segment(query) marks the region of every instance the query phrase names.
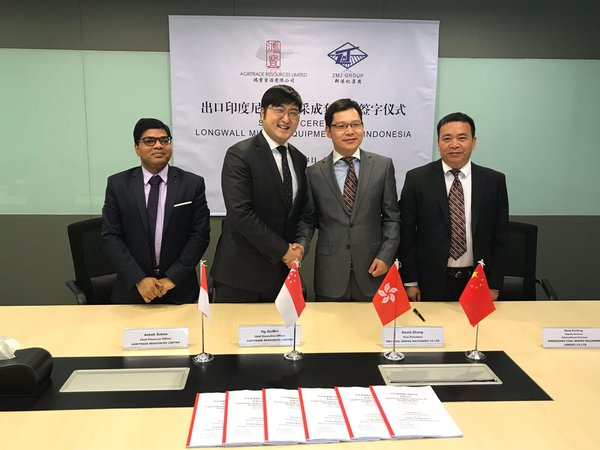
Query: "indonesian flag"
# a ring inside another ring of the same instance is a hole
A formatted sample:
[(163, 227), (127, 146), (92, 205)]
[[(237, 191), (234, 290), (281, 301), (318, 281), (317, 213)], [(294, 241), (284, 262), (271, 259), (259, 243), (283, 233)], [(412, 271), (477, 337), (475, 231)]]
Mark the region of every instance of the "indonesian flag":
[(381, 285), (373, 298), (373, 303), (376, 310), (383, 325), (387, 324), (410, 309), (410, 304), (403, 285), (398, 269), (398, 264), (396, 261), (389, 270)]
[(489, 288), (483, 266), (483, 260), (480, 260), (460, 297), (459, 301), (472, 326), (476, 325), (495, 310), (495, 306), (491, 297)]
[(298, 320), (305, 306), (305, 302), (302, 291), (301, 279), (296, 261), (294, 263), (275, 301), (276, 306), (286, 326), (291, 326)]
[(201, 261), (200, 266), (201, 270), (200, 271), (200, 288), (198, 300), (198, 308), (210, 321), (210, 311), (208, 291), (206, 273), (206, 268), (205, 261)]

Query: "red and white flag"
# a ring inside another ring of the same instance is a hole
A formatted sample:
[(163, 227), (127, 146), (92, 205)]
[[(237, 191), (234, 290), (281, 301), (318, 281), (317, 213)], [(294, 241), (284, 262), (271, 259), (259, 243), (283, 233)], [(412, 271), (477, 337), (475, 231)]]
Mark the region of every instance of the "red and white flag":
[(200, 261), (200, 288), (198, 300), (198, 308), (210, 321), (210, 309), (208, 291), (208, 286), (206, 274), (206, 268), (205, 261)]
[(403, 285), (398, 269), (398, 264), (396, 261), (389, 270), (378, 290), (373, 298), (373, 303), (376, 310), (383, 325), (387, 324), (410, 309), (410, 304)]
[(305, 306), (305, 302), (302, 290), (301, 278), (295, 261), (275, 301), (276, 306), (286, 326), (291, 326), (298, 320)]
[(483, 267), (482, 259), (478, 264), (459, 299), (459, 301), (472, 326), (476, 325), (495, 310), (495, 306), (491, 296), (485, 273)]

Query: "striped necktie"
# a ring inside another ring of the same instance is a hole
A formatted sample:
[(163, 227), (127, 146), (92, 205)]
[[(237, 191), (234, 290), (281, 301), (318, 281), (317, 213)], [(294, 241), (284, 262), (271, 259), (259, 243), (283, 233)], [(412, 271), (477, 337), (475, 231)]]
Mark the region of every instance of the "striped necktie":
[(466, 222), (465, 217), (464, 194), (462, 184), (459, 179), (460, 170), (452, 168), (451, 172), (454, 177), (448, 196), (451, 230), (450, 256), (455, 260), (459, 259), (467, 250), (466, 237)]
[(343, 197), (347, 211), (351, 215), (354, 206), (356, 195), (358, 182), (354, 166), (354, 157), (345, 157), (341, 159), (348, 164), (348, 170), (345, 181), (344, 186), (343, 193)]

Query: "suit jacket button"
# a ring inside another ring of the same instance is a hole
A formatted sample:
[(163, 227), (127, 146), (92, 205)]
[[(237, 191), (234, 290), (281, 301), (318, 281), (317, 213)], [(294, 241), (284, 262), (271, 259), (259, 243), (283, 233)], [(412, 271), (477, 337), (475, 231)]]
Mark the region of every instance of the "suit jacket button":
[(351, 245), (347, 244), (349, 245), (346, 245), (347, 250), (348, 249), (351, 249)]

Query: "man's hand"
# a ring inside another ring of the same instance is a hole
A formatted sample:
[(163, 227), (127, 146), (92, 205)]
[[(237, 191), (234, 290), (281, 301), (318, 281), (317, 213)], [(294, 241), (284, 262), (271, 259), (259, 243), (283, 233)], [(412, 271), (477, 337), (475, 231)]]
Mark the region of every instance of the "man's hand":
[(375, 258), (369, 268), (368, 273), (372, 275), (370, 276), (377, 277), (378, 277), (387, 273), (389, 269), (389, 266), (383, 261), (377, 258)]
[(150, 303), (157, 297), (163, 296), (160, 289), (160, 281), (153, 277), (146, 277), (136, 283), (136, 286), (138, 291), (146, 303)]
[(490, 289), (490, 294), (493, 301), (494, 301), (498, 300), (499, 294), (499, 290), (494, 289)]
[(287, 253), (283, 256), (282, 260), (287, 266), (290, 270), (294, 261), (301, 261), (302, 257), (304, 253), (304, 249), (303, 246), (297, 243), (289, 244)]
[(159, 280), (158, 281), (159, 285), (159, 289), (161, 293), (161, 296), (164, 296), (167, 292), (175, 287), (175, 284), (168, 278), (163, 278)]
[(419, 302), (421, 299), (421, 295), (420, 288), (417, 286), (405, 286), (405, 290), (409, 301), (414, 302)]

